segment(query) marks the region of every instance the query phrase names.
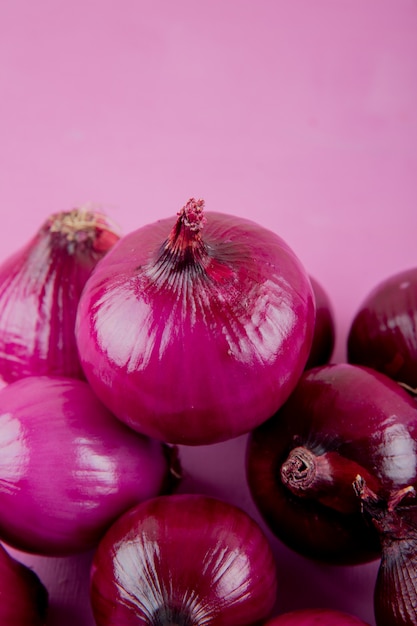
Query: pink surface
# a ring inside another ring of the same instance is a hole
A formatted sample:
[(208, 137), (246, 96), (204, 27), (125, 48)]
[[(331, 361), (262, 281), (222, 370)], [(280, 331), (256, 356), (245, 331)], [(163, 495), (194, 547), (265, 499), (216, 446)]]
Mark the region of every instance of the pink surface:
[[(324, 285), (334, 305), (338, 339), (333, 360), (344, 360), (347, 328), (355, 311), (370, 288), (387, 275), (416, 264), (417, 198), (417, 4), (416, 0), (208, 0), (137, 0), (68, 2), (16, 0), (0, 6), (0, 204), (3, 216), (0, 255), (3, 259), (26, 241), (50, 213), (90, 202), (105, 209), (125, 232), (160, 218), (174, 215), (190, 196), (204, 197), (207, 209), (240, 214), (273, 229), (289, 243), (310, 272)], [(270, 536), (279, 567), (280, 589), (277, 611), (318, 605), (350, 611), (372, 624), (372, 589), (377, 565), (342, 569), (318, 566), (295, 556)], [(186, 474), (183, 489), (217, 494), (243, 506), (257, 518), (245, 484), (243, 467), (245, 437), (202, 449), (184, 449), (182, 456)], [(19, 554), (35, 568), (49, 588), (51, 596), (50, 625), (93, 625), (88, 606), (88, 555), (66, 559), (43, 559)]]

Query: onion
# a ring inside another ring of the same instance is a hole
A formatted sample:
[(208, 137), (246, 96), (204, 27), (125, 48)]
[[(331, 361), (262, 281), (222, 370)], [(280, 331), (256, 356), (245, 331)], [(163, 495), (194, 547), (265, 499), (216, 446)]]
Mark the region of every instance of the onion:
[(378, 533), (362, 518), (359, 501), (351, 485), (359, 473), (381, 497), (410, 484), (417, 484), (417, 406), (412, 397), (396, 383), (384, 375), (371, 369), (343, 363), (314, 368), (305, 372), (288, 401), (270, 420), (256, 429), (249, 437), (247, 447), (247, 475), (249, 487), (255, 504), (276, 536), (294, 550), (305, 556), (324, 562), (339, 564), (352, 564), (370, 561), (379, 557), (381, 548)]
[(375, 287), (367, 296), (357, 312), (350, 326), (347, 345), (348, 361), (352, 363), (365, 365), (380, 371), (402, 384), (411, 391), (417, 392), (417, 267), (405, 270), (387, 278)]
[(87, 283), (81, 299), (77, 317), (76, 333), (81, 361), (87, 378), (95, 392), (117, 417), (134, 429), (164, 441), (193, 445), (215, 443), (245, 433), (274, 413), (292, 391), (306, 364), (312, 340), (315, 316), (313, 295), (309, 278), (297, 257), (278, 235), (252, 222), (238, 217), (213, 212), (203, 215), (203, 201), (191, 199), (178, 214), (177, 219), (165, 219), (137, 230), (123, 237), (98, 265)]
[(378, 531), (382, 546), (382, 555), (376, 582), (374, 596), (374, 604), (375, 616), (377, 626), (417, 626), (417, 505), (415, 488), (411, 485), (395, 490), (387, 497), (382, 497), (373, 492), (366, 483), (362, 476), (358, 475), (354, 483), (355, 491), (361, 500), (364, 513)]
[(82, 209), (75, 209), (71, 211), (52, 214), (28, 243), (0, 265), (0, 375), (6, 383), (26, 376), (46, 374), (84, 378), (78, 357), (74, 334), (75, 317), (80, 293), (93, 268), (119, 238), (109, 221), (100, 213)]
[(316, 313), (313, 340), (306, 366), (307, 369), (329, 363), (333, 353), (335, 344), (335, 319), (332, 304), (328, 295), (323, 286), (314, 277), (310, 276), (310, 280), (313, 290), (316, 306)]
[(0, 545), (0, 625), (5, 626), (45, 626), (48, 606), (48, 592), (36, 573), (31, 569), (11, 556), (4, 546)]
[(163, 626), (191, 626), (199, 624), (215, 624), (219, 626), (247, 626), (269, 616), (276, 600), (276, 568), (271, 548), (259, 526), (248, 514), (233, 505), (208, 496), (192, 494), (177, 494), (154, 498), (133, 508), (114, 523), (101, 541), (93, 559), (91, 578), (91, 604), (97, 626)]
[(264, 623), (264, 626), (367, 626), (367, 624), (355, 616), (336, 610), (315, 608), (317, 609), (300, 609), (292, 611), (271, 619)]
[(174, 449), (133, 432), (120, 422), (101, 404), (85, 381), (70, 378), (41, 376), (24, 378), (0, 389), (0, 537), (8, 544), (22, 551), (47, 555), (67, 555), (94, 547), (105, 530), (119, 515), (138, 502), (171, 488), (169, 480), (172, 472), (179, 469)]

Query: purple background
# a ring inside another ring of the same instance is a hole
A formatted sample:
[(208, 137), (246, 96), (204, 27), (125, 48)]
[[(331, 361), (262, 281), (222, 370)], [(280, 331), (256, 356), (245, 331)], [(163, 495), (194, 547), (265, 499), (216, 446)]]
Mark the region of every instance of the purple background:
[[(337, 327), (336, 361), (344, 361), (347, 329), (355, 311), (370, 289), (388, 275), (416, 264), (417, 194), (417, 0), (133, 0), (73, 0), (13, 0), (0, 6), (0, 203), (2, 215), (0, 259), (5, 258), (25, 243), (50, 213), (89, 203), (106, 211), (125, 233), (157, 219), (174, 215), (190, 196), (204, 197), (207, 209), (246, 216), (276, 231), (290, 244), (310, 273), (323, 284), (333, 303)], [(338, 569), (312, 564), (294, 555), (270, 536), (279, 569), (280, 587), (277, 611), (308, 606), (324, 606), (351, 611), (372, 624), (372, 591), (377, 565)], [(183, 488), (223, 496), (257, 517), (246, 488), (243, 469), (245, 436), (221, 445), (181, 451), (186, 475)], [(51, 625), (92, 625), (88, 604), (88, 568), (91, 555), (58, 560), (18, 555), (35, 568), (49, 588), (51, 596)]]

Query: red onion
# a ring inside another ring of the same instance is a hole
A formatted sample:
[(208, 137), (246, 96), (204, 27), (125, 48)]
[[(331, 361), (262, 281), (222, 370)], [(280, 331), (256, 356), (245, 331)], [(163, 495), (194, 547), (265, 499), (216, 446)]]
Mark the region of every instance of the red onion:
[(364, 562), (378, 558), (381, 548), (378, 534), (362, 517), (359, 503), (352, 486), (356, 476), (360, 474), (381, 497), (407, 485), (417, 483), (417, 407), (411, 396), (396, 383), (384, 375), (368, 368), (342, 363), (314, 368), (305, 372), (285, 405), (266, 423), (256, 429), (249, 437), (247, 451), (247, 474), (249, 486), (255, 503), (273, 532), (292, 549), (308, 557), (330, 563), (349, 564)]
[(31, 569), (11, 556), (4, 546), (0, 545), (0, 625), (5, 626), (45, 626), (48, 606), (48, 592), (36, 573)]
[(405, 270), (387, 278), (375, 287), (364, 300), (356, 314), (349, 330), (347, 348), (349, 362), (368, 366), (380, 371), (417, 393), (417, 267)]
[(292, 611), (271, 619), (265, 622), (264, 626), (368, 626), (365, 622), (354, 616), (337, 610), (325, 609), (315, 608), (317, 609), (301, 609)]
[(156, 495), (169, 486), (170, 472), (176, 469), (175, 449), (135, 433), (120, 422), (101, 404), (85, 381), (67, 378), (42, 376), (25, 378), (10, 384), (0, 390), (0, 537), (13, 547), (28, 552), (49, 555), (64, 555), (89, 549), (95, 546), (106, 529), (119, 515), (138, 502)]
[(80, 208), (51, 215), (28, 243), (0, 265), (0, 375), (7, 383), (25, 376), (50, 374), (83, 378), (76, 347), (74, 333), (76, 310), (81, 291), (93, 268), (119, 238), (109, 221), (99, 213)]
[(417, 506), (415, 487), (411, 485), (393, 491), (388, 497), (381, 497), (370, 489), (363, 477), (359, 475), (354, 482), (356, 493), (360, 497), (365, 515), (370, 520), (377, 530), (382, 544), (382, 555), (377, 577), (374, 595), (374, 605), (376, 622), (377, 626), (417, 626)]
[(194, 626), (202, 624), (212, 624), (218, 626), (247, 626), (269, 616), (276, 600), (276, 567), (271, 549), (258, 524), (241, 509), (212, 497), (192, 494), (176, 494), (152, 499), (135, 507), (116, 521), (100, 542), (93, 561), (91, 580), (91, 602), (97, 626), (163, 626)]
[(213, 443), (243, 434), (269, 417), (282, 404), (294, 387), (307, 361), (314, 329), (314, 299), (309, 279), (299, 260), (279, 236), (252, 222), (238, 217), (213, 212), (203, 215), (203, 201), (191, 199), (178, 214), (177, 219), (164, 219), (135, 231), (122, 238), (99, 264), (87, 283), (81, 299), (77, 318), (76, 333), (81, 361), (88, 380), (97, 394), (116, 416), (136, 430), (165, 441), (194, 445)]
[(323, 286), (314, 277), (310, 276), (310, 280), (313, 290), (316, 306), (316, 313), (313, 340), (306, 366), (307, 369), (329, 363), (332, 356), (335, 344), (335, 319), (332, 304), (328, 295)]

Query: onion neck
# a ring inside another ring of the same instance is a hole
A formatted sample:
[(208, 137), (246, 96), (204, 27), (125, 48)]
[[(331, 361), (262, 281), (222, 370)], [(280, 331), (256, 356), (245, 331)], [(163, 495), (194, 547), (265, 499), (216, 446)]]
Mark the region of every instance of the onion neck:
[(360, 472), (368, 478), (372, 484), (376, 483), (364, 468), (354, 461), (342, 456), (337, 452), (331, 451), (321, 454), (317, 454), (305, 446), (300, 446), (291, 450), (288, 456), (281, 466), (280, 471), (280, 479), (283, 485), (298, 497), (314, 500), (338, 512), (347, 514), (359, 512), (358, 502), (352, 487), (352, 483)]
[(84, 207), (80, 207), (64, 212), (59, 212), (51, 215), (44, 225), (42, 231), (50, 235), (52, 244), (59, 248), (65, 248), (70, 255), (76, 251), (82, 249), (92, 250), (98, 252), (104, 252), (111, 248), (120, 237), (116, 231), (115, 226), (106, 218), (102, 214)]

